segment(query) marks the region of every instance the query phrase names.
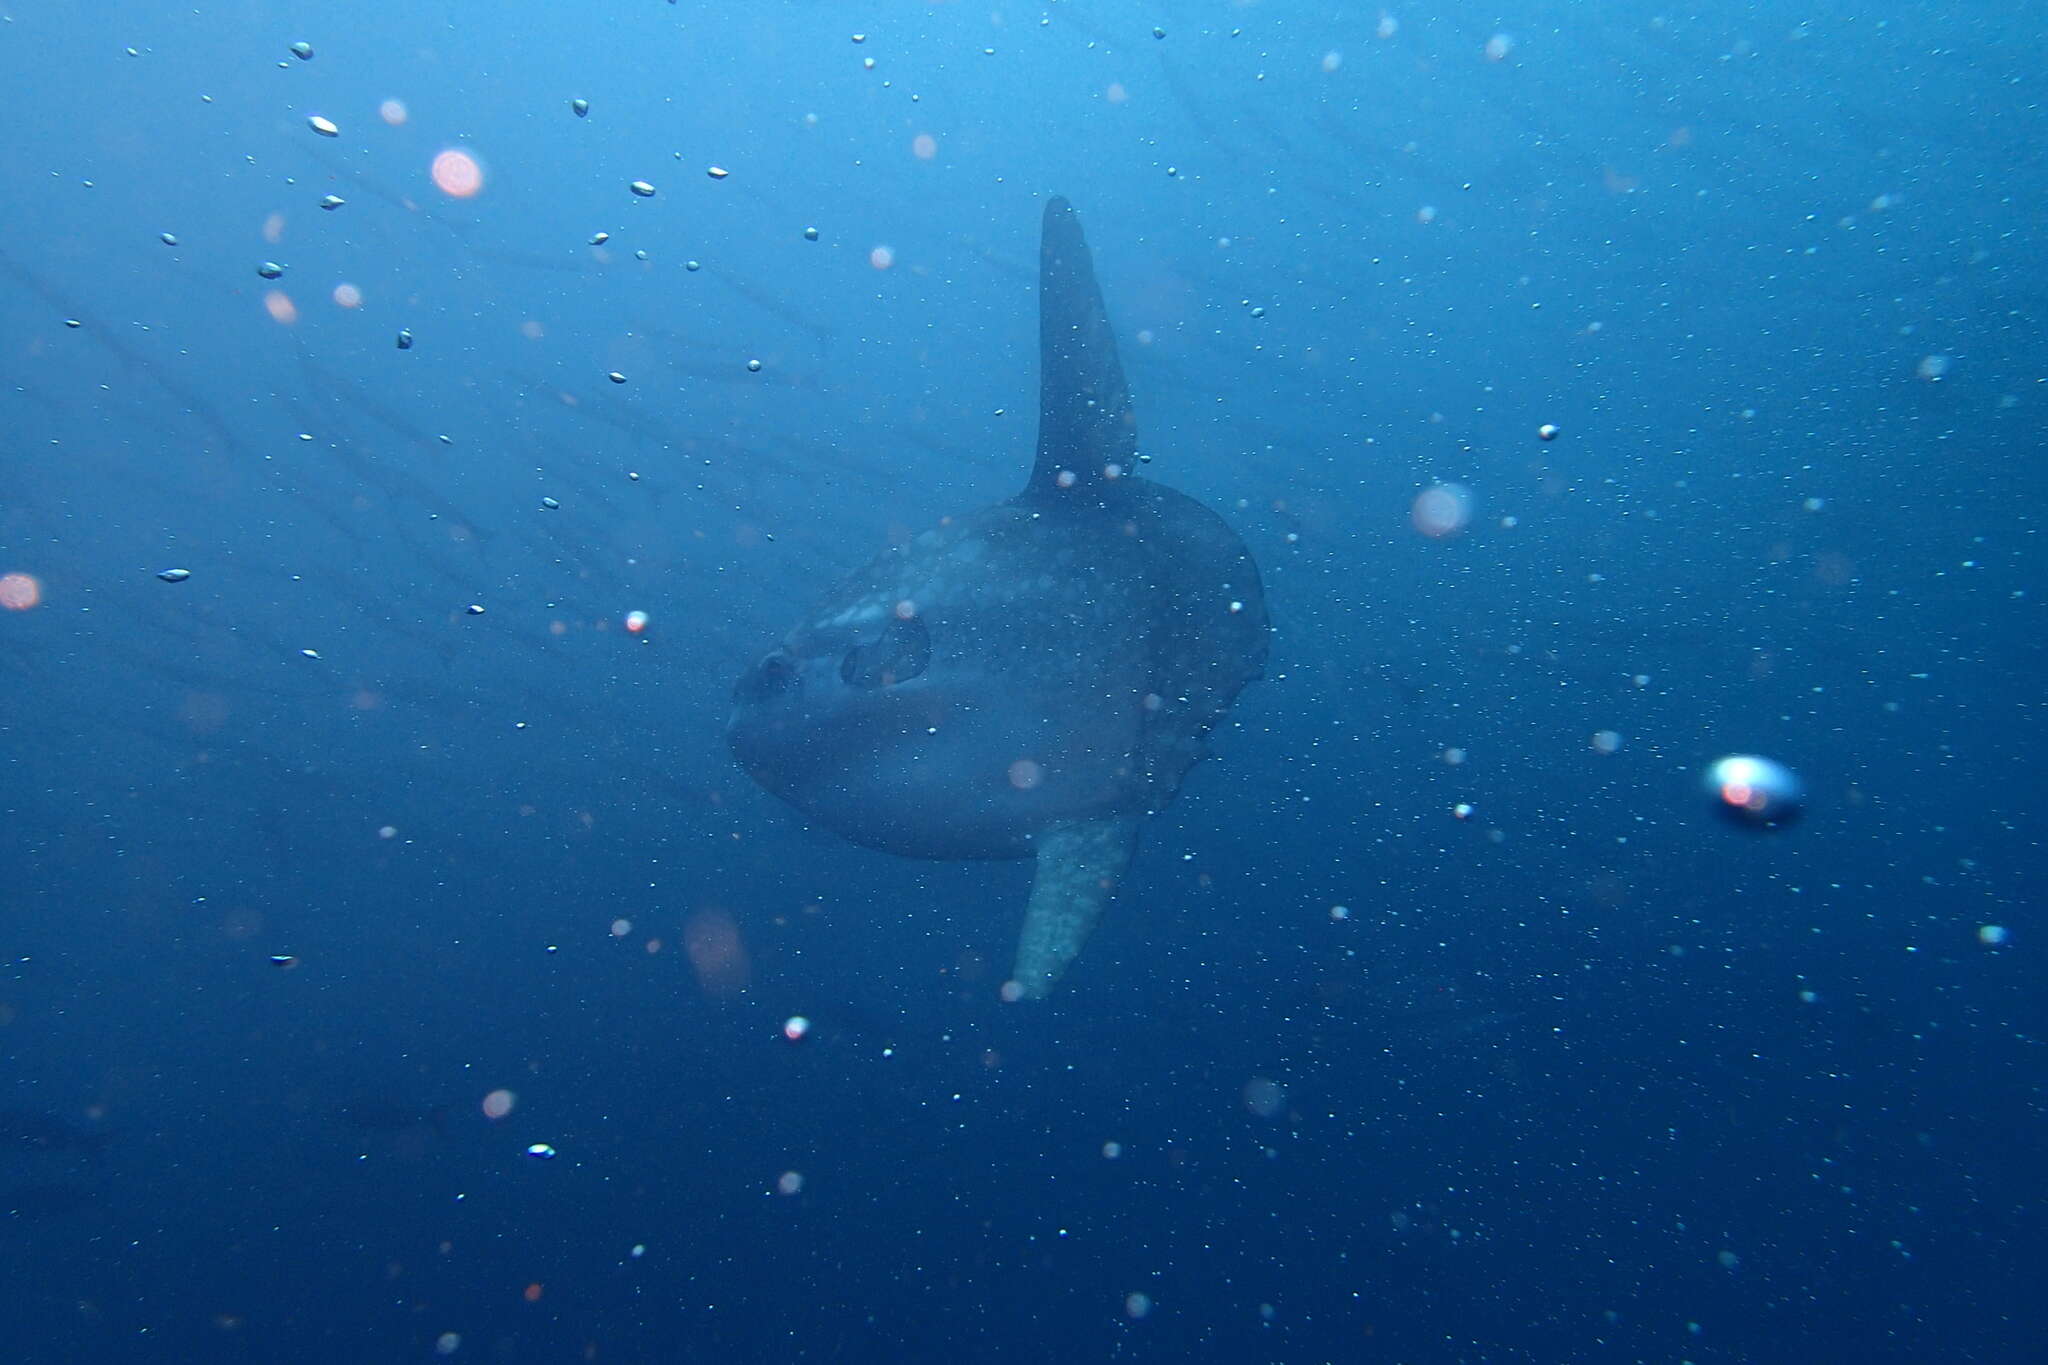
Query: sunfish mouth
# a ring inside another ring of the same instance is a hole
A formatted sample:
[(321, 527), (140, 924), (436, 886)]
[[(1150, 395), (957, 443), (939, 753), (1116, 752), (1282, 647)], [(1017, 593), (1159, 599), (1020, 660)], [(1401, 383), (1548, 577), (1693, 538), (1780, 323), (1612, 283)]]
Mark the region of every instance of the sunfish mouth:
[(795, 661), (786, 651), (778, 649), (769, 653), (737, 680), (734, 686), (732, 699), (736, 707), (764, 707), (801, 690), (800, 671)]

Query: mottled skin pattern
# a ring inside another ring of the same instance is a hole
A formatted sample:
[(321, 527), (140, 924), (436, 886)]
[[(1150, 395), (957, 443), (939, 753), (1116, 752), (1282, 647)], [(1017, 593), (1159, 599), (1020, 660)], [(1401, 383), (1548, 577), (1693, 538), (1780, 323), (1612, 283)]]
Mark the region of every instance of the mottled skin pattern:
[[(1171, 491), (1135, 482), (1113, 490), (1108, 506), (1075, 504), (1039, 512), (1028, 495), (975, 513), (878, 557), (839, 586), (738, 687), (730, 743), (743, 768), (819, 823), (862, 845), (907, 856), (974, 859), (1030, 856), (1033, 833), (1056, 820), (1150, 811), (1164, 804), (1201, 750), (1199, 740), (1243, 677), (1202, 657), (1205, 633), (1186, 617), (1178, 573), (1198, 533), (1230, 535), (1205, 509)], [(881, 642), (896, 623), (914, 617), (928, 633), (929, 661), (917, 676), (880, 685), (844, 681), (847, 651)], [(1248, 559), (1235, 578), (1215, 578), (1201, 610), (1229, 630), (1231, 592), (1243, 593)]]

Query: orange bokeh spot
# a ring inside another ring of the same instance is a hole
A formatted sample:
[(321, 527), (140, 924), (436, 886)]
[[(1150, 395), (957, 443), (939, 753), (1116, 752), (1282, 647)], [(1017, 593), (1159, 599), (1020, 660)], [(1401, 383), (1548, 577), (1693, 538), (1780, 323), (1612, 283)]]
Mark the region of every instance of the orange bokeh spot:
[(468, 198), (480, 193), (483, 184), (483, 170), (476, 158), (466, 150), (451, 148), (438, 154), (432, 163), (431, 176), (436, 186), (451, 197)]
[(531, 1303), (539, 1301), (544, 1293), (541, 1282), (533, 1282), (526, 1286), (522, 1295), (525, 1301)]
[(298, 318), (298, 311), (290, 296), (280, 290), (270, 290), (264, 296), (264, 307), (275, 322), (287, 325), (295, 323)]
[(42, 597), (41, 583), (35, 577), (26, 573), (14, 572), (0, 576), (0, 609), (15, 611), (29, 610), (39, 605)]
[(1733, 807), (1760, 811), (1766, 803), (1760, 794), (1748, 784), (1731, 780), (1722, 786), (1722, 798), (1725, 803)]

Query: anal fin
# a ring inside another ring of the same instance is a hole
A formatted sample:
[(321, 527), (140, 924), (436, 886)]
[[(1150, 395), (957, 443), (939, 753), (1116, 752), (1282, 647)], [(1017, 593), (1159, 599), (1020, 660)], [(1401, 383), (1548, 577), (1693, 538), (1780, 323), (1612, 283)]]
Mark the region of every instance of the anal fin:
[(1012, 978), (1017, 999), (1044, 999), (1082, 948), (1120, 882), (1137, 846), (1140, 820), (1135, 815), (1056, 823), (1037, 833), (1035, 875), (1020, 935)]

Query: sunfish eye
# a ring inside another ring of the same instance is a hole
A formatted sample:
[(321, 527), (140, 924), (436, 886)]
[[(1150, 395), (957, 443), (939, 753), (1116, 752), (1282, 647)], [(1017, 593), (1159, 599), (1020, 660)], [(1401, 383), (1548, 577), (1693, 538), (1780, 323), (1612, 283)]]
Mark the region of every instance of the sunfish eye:
[(843, 682), (849, 686), (872, 689), (901, 683), (921, 675), (928, 666), (930, 658), (929, 632), (920, 616), (892, 616), (878, 641), (855, 646), (847, 651), (841, 662), (840, 673)]

